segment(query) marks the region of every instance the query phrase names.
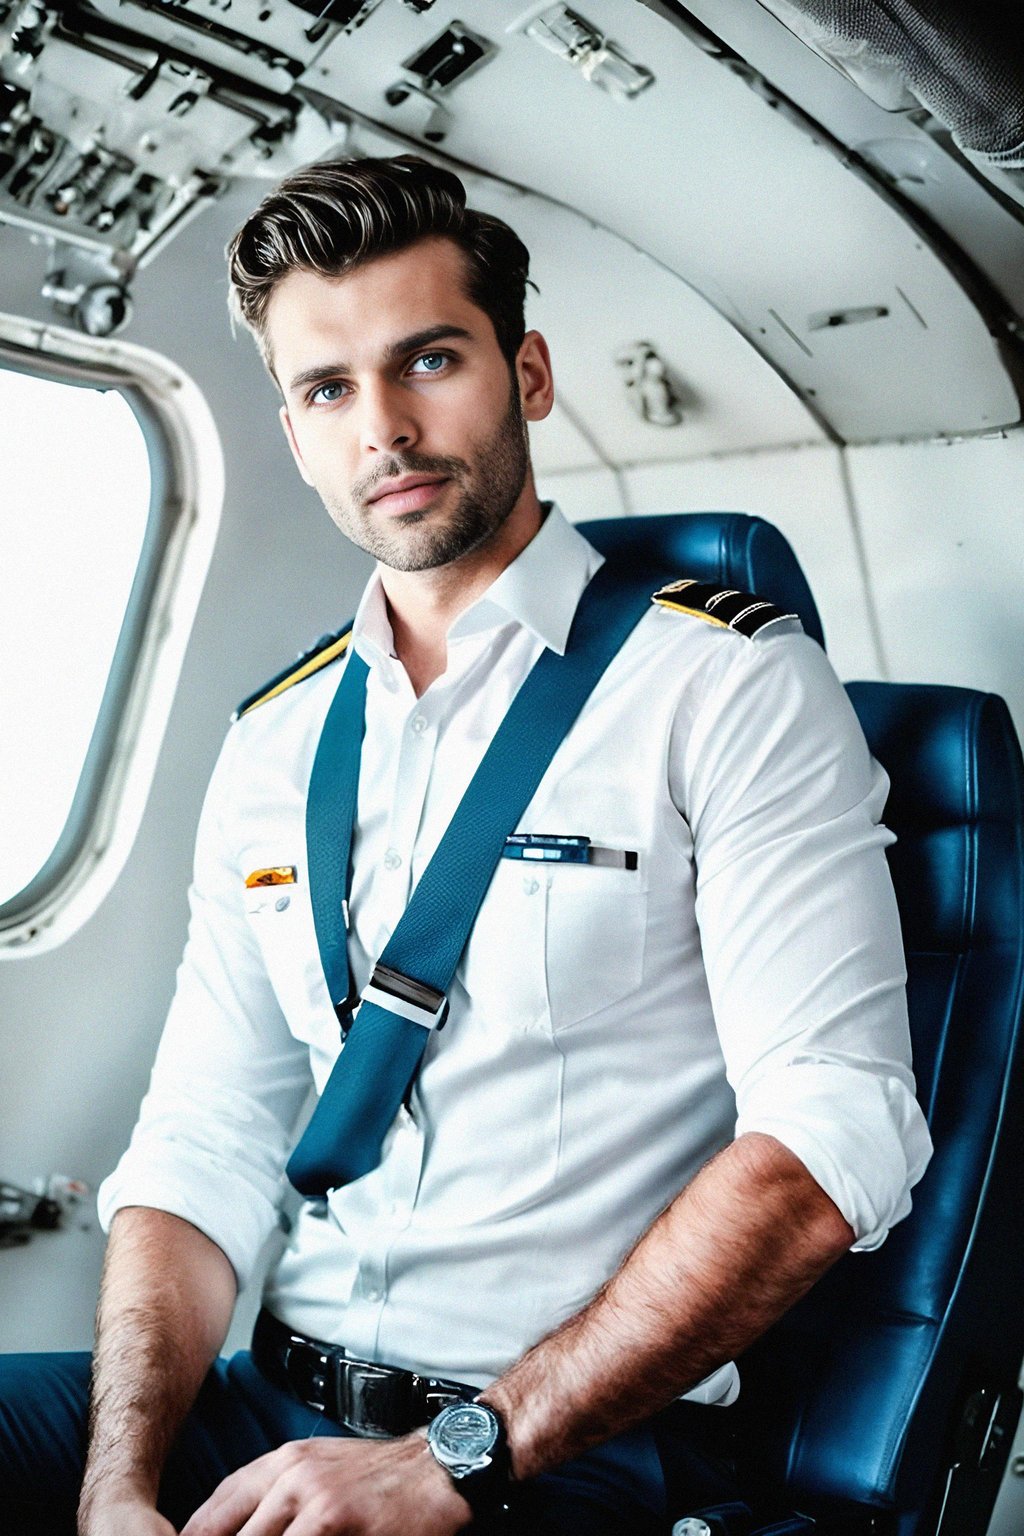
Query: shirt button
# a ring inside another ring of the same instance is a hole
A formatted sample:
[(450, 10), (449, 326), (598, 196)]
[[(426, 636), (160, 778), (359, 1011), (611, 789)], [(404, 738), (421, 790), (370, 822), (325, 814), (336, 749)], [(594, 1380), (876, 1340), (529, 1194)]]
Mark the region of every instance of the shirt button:
[(366, 1291), (366, 1300), (370, 1303), (374, 1304), (379, 1303), (383, 1300), (383, 1294), (379, 1289), (373, 1288)]
[(290, 904), (290, 897), (285, 895), (278, 898), (275, 904), (275, 909), (280, 912), (286, 910)]
[(390, 871), (396, 870), (402, 865), (402, 859), (397, 850), (391, 848), (386, 851), (383, 862), (384, 867)]
[(427, 729), (428, 723), (427, 719), (423, 715), (419, 715), (414, 716), (411, 722), (411, 728), (414, 733), (421, 734)]
[(540, 885), (537, 879), (532, 877), (524, 877), (523, 882), (523, 886), (524, 892), (528, 895), (534, 894), (540, 889)]

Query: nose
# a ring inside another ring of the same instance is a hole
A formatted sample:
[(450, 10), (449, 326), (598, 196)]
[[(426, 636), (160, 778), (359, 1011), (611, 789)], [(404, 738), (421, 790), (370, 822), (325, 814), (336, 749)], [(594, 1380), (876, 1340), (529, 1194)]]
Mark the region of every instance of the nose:
[(360, 448), (365, 453), (388, 453), (413, 447), (419, 436), (419, 429), (414, 416), (413, 403), (407, 392), (389, 381), (377, 381), (364, 386), (359, 395), (360, 423)]

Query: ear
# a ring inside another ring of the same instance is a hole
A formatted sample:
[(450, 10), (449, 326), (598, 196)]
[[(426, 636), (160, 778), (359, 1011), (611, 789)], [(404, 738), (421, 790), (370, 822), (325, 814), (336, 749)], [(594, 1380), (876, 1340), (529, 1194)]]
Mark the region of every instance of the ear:
[(547, 417), (552, 409), (554, 401), (554, 391), (551, 361), (547, 343), (539, 332), (532, 330), (527, 332), (517, 355), (516, 368), (524, 417), (529, 421), (538, 421)]
[(294, 432), (286, 406), (282, 405), (279, 410), (279, 418), (295, 463), (302, 478), (308, 486), (313, 487), (313, 481), (306, 468)]

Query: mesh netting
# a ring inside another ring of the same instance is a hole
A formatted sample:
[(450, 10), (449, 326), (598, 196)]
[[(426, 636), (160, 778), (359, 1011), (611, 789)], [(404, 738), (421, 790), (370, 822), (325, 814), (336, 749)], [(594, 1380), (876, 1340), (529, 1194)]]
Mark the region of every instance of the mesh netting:
[(1024, 167), (1024, 17), (1019, 0), (985, 4), (964, 0), (769, 0), (760, 2), (888, 110), (911, 105), (915, 97), (950, 129), (958, 146), (973, 156), (1006, 167)]

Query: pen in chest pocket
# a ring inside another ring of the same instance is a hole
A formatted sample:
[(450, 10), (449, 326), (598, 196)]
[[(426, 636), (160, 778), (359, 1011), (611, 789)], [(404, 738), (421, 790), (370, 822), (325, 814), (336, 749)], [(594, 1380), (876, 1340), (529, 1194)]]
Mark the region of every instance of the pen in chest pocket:
[(502, 857), (532, 862), (557, 863), (568, 863), (635, 870), (638, 866), (637, 851), (604, 847), (593, 844), (588, 836), (576, 835), (516, 833), (506, 838)]

